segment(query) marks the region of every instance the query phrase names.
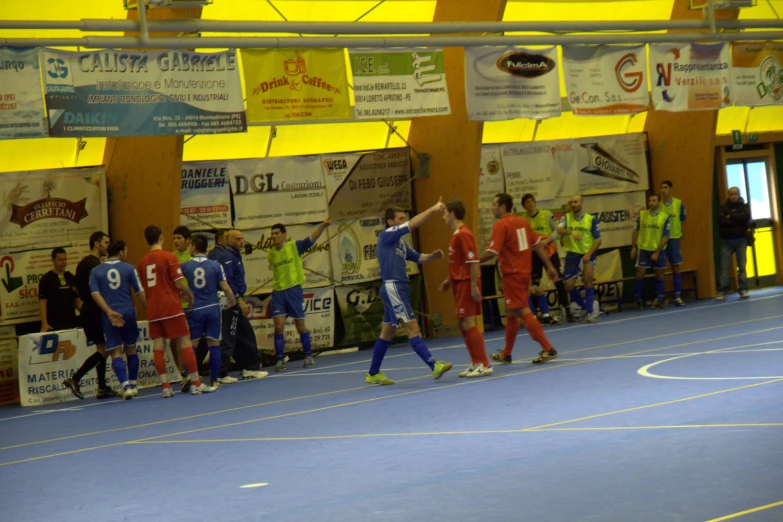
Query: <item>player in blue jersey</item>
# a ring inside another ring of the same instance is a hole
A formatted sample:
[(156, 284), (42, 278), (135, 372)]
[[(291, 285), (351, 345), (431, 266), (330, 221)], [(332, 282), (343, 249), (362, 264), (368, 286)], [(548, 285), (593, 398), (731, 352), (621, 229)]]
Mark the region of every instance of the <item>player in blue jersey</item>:
[[(101, 316), (107, 351), (112, 359), (112, 367), (124, 390), (123, 398), (127, 400), (138, 395), (137, 380), (139, 369), (139, 359), (135, 349), (138, 338), (138, 330), (132, 290), (146, 308), (145, 295), (135, 268), (126, 262), (127, 249), (124, 241), (112, 241), (108, 247), (108, 259), (93, 269), (90, 275), (89, 284), (92, 298), (104, 313)], [(122, 356), (123, 346), (128, 360), (127, 368)]]
[(399, 322), (403, 324), (413, 349), (430, 368), (434, 379), (438, 379), (453, 366), (449, 362), (436, 361), (421, 338), (418, 324), (414, 316), (410, 302), (409, 279), (406, 269), (406, 260), (422, 264), (444, 257), (443, 252), (438, 250), (430, 254), (420, 254), (407, 245), (402, 237), (425, 222), (432, 215), (444, 212), (446, 206), (440, 198), (437, 204), (406, 222), (405, 210), (398, 208), (388, 208), (385, 213), (385, 229), (379, 233), (376, 248), (376, 253), (380, 267), (382, 283), (380, 294), (384, 307), (384, 316), (381, 334), (375, 343), (370, 370), (366, 377), (366, 383), (378, 385), (390, 385), (395, 383), (379, 371), (390, 342), (396, 334)]
[(188, 321), (192, 341), (197, 342), (205, 336), (209, 351), (209, 358), (211, 378), (211, 386), (216, 388), (220, 386), (219, 377), (221, 362), (220, 344), (221, 334), (221, 311), (218, 292), (222, 290), (227, 298), (227, 307), (232, 308), (236, 303), (235, 296), (227, 282), (223, 268), (219, 263), (207, 258), (206, 252), (208, 244), (207, 238), (203, 235), (196, 235), (191, 238), (190, 251), (192, 258), (181, 265), (182, 271), (194, 296), (194, 304), (189, 308)]

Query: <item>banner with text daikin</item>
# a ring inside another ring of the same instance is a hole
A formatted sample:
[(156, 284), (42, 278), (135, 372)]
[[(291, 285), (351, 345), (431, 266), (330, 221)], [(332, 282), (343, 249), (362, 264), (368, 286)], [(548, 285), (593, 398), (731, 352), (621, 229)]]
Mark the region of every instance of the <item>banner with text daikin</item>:
[(310, 157), (290, 157), (238, 160), (228, 162), (228, 171), (230, 179), (235, 213), (234, 224), (238, 229), (245, 230), (268, 227), (276, 223), (288, 224), (300, 224), (324, 221), (328, 217), (326, 193), (321, 165), (318, 155)]
[(472, 120), (492, 121), (525, 118), (540, 120), (561, 115), (560, 90), (557, 66), (557, 47), (542, 49), (530, 49), (510, 46), (508, 47), (465, 47), (465, 75), (468, 118)]
[(450, 114), (450, 109), (443, 55), (440, 47), (374, 51), (350, 50), (349, 55), (352, 69), (355, 103), (355, 117), (359, 120), (395, 119)]
[(704, 44), (697, 43), (689, 44), (650, 44), (651, 86), (651, 96), (656, 110), (677, 112), (681, 111), (718, 109), (732, 104), (730, 59), (730, 44), (721, 42)]
[(176, 50), (154, 52), (107, 50), (88, 52), (70, 52), (43, 49), (42, 60), (50, 132), (51, 136), (155, 136), (245, 132), (247, 127), (239, 73), (235, 51), (204, 53)]
[(387, 207), (398, 207), (408, 210), (412, 209), (410, 152), (408, 148), (400, 148), (360, 154), (321, 155), (321, 160), (329, 203), (329, 213), (333, 220), (351, 219), (366, 215), (382, 213)]
[(570, 105), (574, 115), (597, 115), (630, 114), (647, 111), (649, 106), (649, 96), (647, 90), (647, 63), (645, 46), (597, 45), (562, 45), (564, 79)]
[[(492, 203), (495, 195), (505, 192), (505, 185), (503, 167), (501, 160), (500, 147), (496, 145), (484, 145), (481, 151), (481, 163), (479, 180), (478, 223), (478, 230), (474, 231), (478, 244), (479, 249), (482, 253), (488, 245), (495, 219), (491, 212)], [(516, 192), (512, 197), (517, 198)]]
[(193, 230), (205, 230), (215, 228), (231, 228), (230, 184), (228, 178), (228, 169), (226, 160), (215, 162), (204, 162), (182, 163), (182, 170), (180, 214), (180, 225), (186, 226)]
[(48, 135), (39, 67), (39, 54), (37, 48), (2, 48), (0, 52), (0, 139), (27, 138), (43, 137)]

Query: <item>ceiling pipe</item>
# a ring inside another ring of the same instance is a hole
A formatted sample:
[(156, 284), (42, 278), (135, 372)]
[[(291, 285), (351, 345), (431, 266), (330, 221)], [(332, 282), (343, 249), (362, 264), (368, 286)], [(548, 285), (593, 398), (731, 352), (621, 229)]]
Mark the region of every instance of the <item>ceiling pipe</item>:
[(149, 33), (147, 17), (146, 0), (140, 0), (138, 3), (139, 27), (140, 27), (140, 37), (143, 42), (149, 42)]

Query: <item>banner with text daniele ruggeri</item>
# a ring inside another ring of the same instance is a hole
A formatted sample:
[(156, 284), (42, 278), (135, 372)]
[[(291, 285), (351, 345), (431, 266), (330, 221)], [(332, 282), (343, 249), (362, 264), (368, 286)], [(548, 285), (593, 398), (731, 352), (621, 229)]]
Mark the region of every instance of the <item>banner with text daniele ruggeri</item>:
[(232, 226), (231, 220), (230, 189), (228, 174), (228, 163), (224, 161), (192, 162), (182, 164), (180, 216), (180, 225), (186, 226), (194, 230), (205, 230), (215, 228), (228, 228)]
[(38, 48), (5, 48), (0, 50), (0, 139), (19, 138), (33, 138), (47, 136), (48, 132), (46, 124), (43, 96), (41, 88)]
[(245, 132), (247, 127), (238, 65), (235, 51), (204, 53), (174, 50), (152, 52), (109, 50), (89, 52), (69, 52), (44, 49), (41, 58), (51, 136), (153, 136)]

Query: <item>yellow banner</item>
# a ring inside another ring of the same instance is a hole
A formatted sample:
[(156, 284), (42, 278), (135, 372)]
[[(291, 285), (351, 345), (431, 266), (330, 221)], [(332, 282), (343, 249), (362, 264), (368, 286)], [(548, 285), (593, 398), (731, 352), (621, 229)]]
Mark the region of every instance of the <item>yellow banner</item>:
[(247, 105), (247, 123), (264, 123), (298, 121), (351, 119), (352, 114), (349, 99), (345, 57), (343, 49), (245, 49), (241, 50)]

